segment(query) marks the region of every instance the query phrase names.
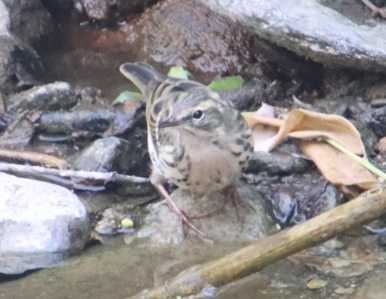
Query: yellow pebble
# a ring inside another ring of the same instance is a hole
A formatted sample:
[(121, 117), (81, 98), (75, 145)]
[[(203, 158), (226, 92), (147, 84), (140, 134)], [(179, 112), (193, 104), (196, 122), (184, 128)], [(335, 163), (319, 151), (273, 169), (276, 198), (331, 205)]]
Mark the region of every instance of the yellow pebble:
[(307, 285), (307, 288), (312, 289), (319, 289), (325, 287), (328, 283), (327, 281), (318, 279), (314, 279), (310, 281), (309, 281)]
[(130, 219), (126, 218), (121, 221), (121, 225), (124, 227), (129, 228), (133, 227), (134, 224), (132, 220)]

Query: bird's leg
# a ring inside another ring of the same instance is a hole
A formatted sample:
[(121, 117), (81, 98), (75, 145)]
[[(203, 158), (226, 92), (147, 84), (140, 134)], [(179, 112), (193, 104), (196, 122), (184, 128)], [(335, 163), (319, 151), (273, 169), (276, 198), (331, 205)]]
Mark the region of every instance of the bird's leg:
[(181, 224), (182, 231), (183, 237), (185, 237), (184, 230), (184, 226), (188, 227), (189, 228), (197, 234), (197, 235), (206, 240), (212, 240), (208, 237), (195, 226), (191, 223), (186, 215), (175, 203), (171, 198), (170, 196), (162, 184), (154, 184), (154, 185), (157, 189), (164, 197), (166, 201), (171, 209), (178, 217)]
[(239, 206), (243, 206), (245, 208), (252, 209), (255, 213), (256, 211), (256, 210), (250, 203), (240, 200), (236, 187), (232, 184), (225, 187), (222, 191), (222, 192), (226, 198), (226, 199), (231, 200), (232, 203), (236, 210), (237, 216), (239, 222), (243, 222), (243, 220), (240, 214)]
[(379, 14), (384, 18), (386, 18), (386, 9), (378, 7), (373, 4), (368, 0), (362, 0), (363, 3), (372, 10), (372, 14), (374, 15)]

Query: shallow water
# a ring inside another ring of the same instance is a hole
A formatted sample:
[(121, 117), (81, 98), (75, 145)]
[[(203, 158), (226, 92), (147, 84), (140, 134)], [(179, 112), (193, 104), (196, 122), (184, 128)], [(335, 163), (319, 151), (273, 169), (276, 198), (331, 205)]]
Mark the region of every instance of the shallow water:
[[(123, 236), (118, 236), (113, 244), (91, 246), (78, 255), (70, 258), (59, 267), (41, 270), (25, 276), (17, 276), (17, 279), (11, 281), (0, 277), (0, 298), (19, 299), (39, 298), (43, 299), (66, 298), (88, 299), (111, 298), (121, 299), (138, 293), (147, 288), (162, 284), (167, 280), (190, 266), (215, 259), (240, 248), (243, 244), (222, 243), (208, 244), (190, 236), (181, 245), (162, 248), (150, 247), (147, 239), (137, 239), (128, 245), (124, 243)], [(98, 87), (111, 102), (123, 90), (132, 90), (133, 86), (119, 73), (118, 68), (121, 63), (133, 60), (130, 52), (122, 53), (111, 51), (105, 48), (93, 48), (100, 36), (100, 31), (74, 22), (62, 23), (60, 33), (63, 38), (57, 49), (45, 56), (45, 63), (48, 67), (46, 83), (58, 80), (68, 82), (73, 85), (84, 85)], [(359, 286), (364, 275), (350, 279), (341, 279), (318, 272), (314, 269), (285, 260), (268, 267), (261, 272), (271, 280), (271, 287), (264, 289), (257, 289), (254, 285), (255, 281), (238, 290), (236, 294), (222, 293), (218, 298), (253, 298), (266, 299), (330, 298), (335, 287), (341, 285), (347, 287), (353, 284)], [(306, 288), (307, 280), (317, 275), (328, 280), (331, 286), (327, 289), (311, 291)], [(59, 155), (67, 149), (56, 146), (51, 153)], [(380, 268), (381, 273), (386, 273), (386, 269)]]
[[(79, 255), (72, 257), (60, 266), (55, 268), (41, 270), (20, 278), (0, 284), (0, 298), (13, 299), (27, 299), (32, 298), (47, 299), (66, 298), (89, 299), (123, 299), (141, 292), (145, 289), (164, 284), (168, 280), (186, 268), (218, 258), (238, 249), (241, 245), (221, 243), (209, 244), (195, 237), (190, 236), (180, 245), (164, 248), (150, 247), (147, 239), (137, 239), (128, 245), (124, 243), (123, 236), (118, 236), (113, 244), (91, 246)], [(332, 298), (333, 290), (340, 286), (359, 286), (358, 282), (363, 281), (363, 276), (344, 279), (323, 274), (309, 267), (286, 260), (282, 260), (266, 268), (258, 274), (254, 274), (240, 281), (228, 288), (220, 288), (216, 297), (222, 299), (248, 298), (271, 299), (297, 299), (301, 298), (314, 299)], [(305, 287), (309, 280), (317, 277), (326, 279), (329, 283), (328, 287), (320, 290), (310, 290)]]
[(60, 266), (55, 268), (41, 270), (19, 279), (1, 284), (0, 289), (0, 298), (45, 298), (49, 299), (58, 298), (98, 299), (107, 298), (124, 298), (156, 285), (163, 284), (165, 280), (177, 274), (184, 269), (196, 264), (220, 257), (238, 248), (232, 244), (220, 246), (206, 243), (196, 238), (189, 238), (180, 245), (162, 249), (149, 247), (147, 239), (136, 239), (131, 245), (126, 245), (123, 241), (123, 236), (119, 236), (113, 244), (92, 246), (79, 255), (72, 257)]
[(47, 70), (45, 79), (46, 83), (50, 83), (54, 81), (64, 81), (69, 83), (74, 87), (75, 85), (86, 86), (92, 86), (101, 90), (104, 95), (108, 98), (114, 99), (122, 91), (135, 89), (134, 85), (129, 82), (119, 71), (119, 67), (123, 62), (132, 61), (132, 55), (128, 52), (118, 51), (105, 45), (101, 47), (98, 41), (103, 31), (87, 24), (83, 24), (78, 20), (73, 18), (58, 25), (58, 35), (60, 38), (55, 48), (48, 51), (42, 55), (43, 62)]

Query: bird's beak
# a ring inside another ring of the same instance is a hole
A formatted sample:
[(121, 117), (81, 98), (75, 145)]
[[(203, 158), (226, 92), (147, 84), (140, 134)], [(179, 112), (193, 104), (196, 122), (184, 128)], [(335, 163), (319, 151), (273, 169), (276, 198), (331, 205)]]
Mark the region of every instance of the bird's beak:
[(158, 127), (161, 128), (171, 127), (178, 126), (182, 123), (181, 122), (180, 120), (176, 120), (175, 118), (168, 118), (170, 119), (163, 120), (161, 119), (158, 124)]

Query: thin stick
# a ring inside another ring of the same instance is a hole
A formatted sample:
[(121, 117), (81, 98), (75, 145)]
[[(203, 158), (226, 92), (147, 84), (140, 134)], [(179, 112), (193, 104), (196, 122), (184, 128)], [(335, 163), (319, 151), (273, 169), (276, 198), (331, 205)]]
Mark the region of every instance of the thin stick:
[(63, 169), (67, 166), (67, 162), (65, 160), (49, 155), (40, 153), (25, 151), (19, 151), (4, 149), (0, 149), (0, 158), (4, 158), (14, 160), (21, 162), (42, 165), (48, 167), (53, 167)]
[(132, 299), (148, 299), (171, 298), (179, 296), (188, 296), (199, 292), (207, 285), (219, 287), (258, 271), (271, 264), (302, 250), (322, 243), (345, 231), (367, 223), (377, 218), (386, 212), (386, 190), (379, 188), (364, 193), (349, 202), (324, 213), (290, 229), (266, 238), (222, 258), (202, 265), (192, 267), (182, 272), (164, 285), (147, 291), (129, 298)]
[(104, 173), (100, 172), (78, 171), (70, 170), (61, 170), (48, 168), (37, 166), (29, 166), (13, 164), (4, 163), (0, 163), (0, 171), (4, 172), (8, 172), (28, 174), (52, 175), (60, 177), (69, 177), (77, 179), (82, 179), (107, 182), (110, 181), (115, 181), (130, 182), (139, 184), (150, 183), (150, 180), (147, 178), (125, 175), (115, 173), (111, 172)]

